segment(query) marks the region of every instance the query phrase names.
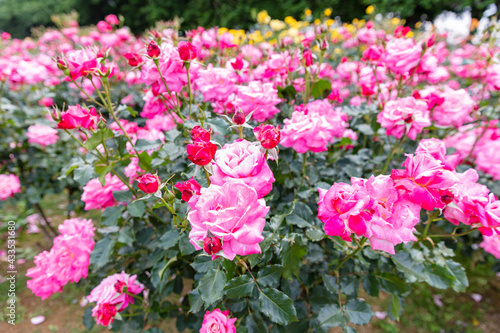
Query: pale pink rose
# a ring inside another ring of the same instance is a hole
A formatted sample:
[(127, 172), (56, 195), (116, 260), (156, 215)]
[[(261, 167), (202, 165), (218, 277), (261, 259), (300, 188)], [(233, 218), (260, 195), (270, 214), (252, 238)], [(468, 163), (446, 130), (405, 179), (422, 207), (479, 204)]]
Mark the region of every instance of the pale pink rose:
[(114, 199), (113, 194), (114, 191), (123, 191), (129, 188), (115, 175), (107, 174), (105, 177), (105, 186), (101, 185), (101, 183), (98, 178), (92, 179), (83, 187), (83, 193), (81, 199), (85, 204), (85, 210), (96, 209), (103, 209), (108, 207), (118, 205), (117, 201)]
[(165, 94), (161, 95), (157, 94), (150, 90), (148, 90), (142, 99), (145, 101), (143, 109), (140, 114), (140, 116), (146, 118), (151, 119), (158, 115), (166, 114), (171, 110), (175, 108), (180, 101), (176, 98), (172, 99), (169, 94)]
[(382, 127), (386, 128), (386, 135), (390, 135), (400, 139), (405, 133), (410, 139), (415, 140), (418, 133), (421, 133), (424, 128), (431, 125), (428, 108), (426, 103), (413, 97), (406, 97), (396, 100), (387, 102), (384, 108), (377, 116), (377, 120)]
[(500, 140), (494, 140), (496, 141), (491, 141), (487, 144), (476, 147), (476, 154), (477, 156), (475, 161), (477, 169), (485, 172), (491, 175), (494, 180), (500, 180)]
[(458, 164), (459, 154), (446, 155), (446, 147), (445, 143), (441, 140), (436, 138), (431, 138), (429, 139), (424, 139), (420, 141), (418, 146), (416, 150), (415, 149), (415, 154), (424, 153), (428, 154), (433, 157), (437, 160), (441, 161), (449, 170), (454, 170)]
[(474, 109), (475, 103), (468, 93), (464, 89), (456, 90), (446, 87), (444, 91), (441, 95), (444, 99), (443, 103), (436, 106), (432, 112), (432, 119), (438, 126), (453, 126), (457, 128), (463, 125), (464, 123), (472, 120), (471, 114)]
[(11, 197), (13, 197), (15, 193), (17, 193), (21, 192), (20, 183), (19, 178), (14, 174), (0, 174), (0, 200), (2, 201), (6, 200)]
[(500, 259), (500, 235), (496, 233), (494, 233), (490, 236), (483, 236), (483, 241), (478, 245), (481, 247), (487, 252), (496, 257), (494, 258)]
[(80, 237), (85, 238), (89, 240), (93, 239), (94, 235), (95, 228), (91, 219), (74, 218), (72, 219), (67, 219), (61, 224), (58, 227), (59, 232), (64, 235), (77, 235)]
[(102, 307), (107, 304), (115, 306), (116, 310), (114, 313), (123, 311), (130, 303), (134, 304), (134, 297), (131, 295), (139, 295), (145, 288), (143, 284), (137, 281), (137, 275), (130, 275), (122, 271), (123, 272), (109, 276), (102, 280), (100, 284), (92, 290), (90, 294), (86, 299), (90, 302), (97, 302), (96, 306), (92, 310), (92, 316), (96, 318), (97, 324), (102, 325), (112, 322), (113, 318), (106, 318), (111, 321), (103, 320), (102, 311)]
[[(259, 199), (256, 191), (251, 187), (241, 181), (227, 180), (222, 186), (214, 185), (201, 189), (201, 195), (193, 195), (189, 201), (190, 211), (187, 216), (192, 228), (189, 235), (190, 241), (197, 250), (202, 249), (205, 239), (215, 237), (222, 241), (222, 252), (216, 253), (232, 261), (236, 255), (245, 255), (261, 253), (260, 242), (265, 239), (262, 235), (265, 223), (265, 217), (270, 208), (265, 205), (264, 199)], [(213, 253), (212, 259), (217, 256)]]
[(407, 158), (403, 165), (406, 169), (393, 169), (391, 175), (395, 183), (396, 188), (405, 191), (410, 201), (419, 205), (426, 210), (431, 211), (437, 208), (444, 208), (445, 204), (441, 199), (441, 191), (449, 189), (458, 182), (458, 178), (450, 171), (445, 169), (445, 167), (441, 162), (426, 154), (420, 154), (414, 155), (410, 154), (406, 154)]
[(53, 105), (54, 103), (53, 99), (49, 97), (44, 97), (40, 99), (38, 103), (40, 103), (38, 104), (45, 107), (49, 107)]
[(97, 57), (95, 53), (89, 49), (85, 49), (81, 50), (71, 50), (65, 54), (65, 59), (69, 69), (71, 78), (74, 80), (82, 76), (86, 76), (95, 72), (102, 67), (101, 66), (97, 59)]
[(273, 117), (280, 110), (275, 106), (281, 102), (281, 100), (278, 96), (278, 91), (274, 88), (272, 83), (263, 83), (260, 81), (252, 81), (246, 86), (238, 86), (237, 89), (236, 99), (232, 102), (235, 106), (240, 108), (246, 114), (253, 113), (251, 118), (259, 122), (263, 122)]
[(317, 152), (326, 151), (329, 143), (333, 142), (334, 138), (341, 138), (345, 129), (347, 128), (347, 115), (338, 108), (334, 109), (326, 99), (322, 101), (318, 100), (307, 104), (306, 107), (296, 107), (291, 119), (284, 119), (284, 127), (281, 133), (282, 137), (281, 144), (286, 147), (290, 147), (301, 153), (308, 151)]
[(240, 180), (256, 190), (259, 198), (266, 196), (272, 190), (272, 184), (275, 180), (264, 155), (257, 146), (246, 140), (238, 140), (230, 144), (227, 144), (216, 152), (213, 167), (213, 174), (210, 178), (212, 184), (221, 186), (230, 179), (235, 179)]
[(177, 123), (181, 122), (180, 117), (179, 119), (177, 115), (173, 114), (173, 116), (170, 114), (158, 114), (151, 118), (146, 120), (146, 128), (149, 130), (168, 131), (176, 127)]
[(199, 70), (198, 77), (195, 81), (196, 88), (203, 94), (204, 101), (225, 101), (231, 94), (237, 90), (236, 86), (237, 76), (234, 70), (227, 69), (225, 68), (215, 67), (211, 64), (209, 64), (206, 69)]
[(229, 318), (229, 310), (221, 312), (218, 308), (211, 311), (213, 312), (207, 311), (203, 320), (202, 326), (199, 332), (202, 333), (236, 333), (235, 321), (238, 319), (234, 318)]
[(58, 139), (57, 130), (45, 125), (36, 124), (28, 127), (28, 131), (27, 131), (26, 135), (29, 139), (28, 140), (29, 143), (36, 143), (44, 147), (56, 143)]
[(406, 39), (400, 38), (392, 38), (386, 45), (385, 53), (383, 54), (381, 59), (391, 71), (400, 74), (407, 74), (418, 65), (421, 57), (422, 51), (420, 44), (415, 44), (414, 40), (410, 38)]

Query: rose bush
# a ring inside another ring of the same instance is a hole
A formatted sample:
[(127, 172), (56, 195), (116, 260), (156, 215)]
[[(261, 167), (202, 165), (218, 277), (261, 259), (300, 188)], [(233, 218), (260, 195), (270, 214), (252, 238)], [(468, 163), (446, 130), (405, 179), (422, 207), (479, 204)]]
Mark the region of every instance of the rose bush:
[[(499, 167), (494, 150), (500, 144), (499, 105), (500, 48), (494, 34), (475, 35), (456, 46), (422, 28), (413, 30), (387, 18), (362, 20), (347, 24), (325, 17), (312, 21), (274, 21), (262, 11), (253, 32), (203, 27), (182, 33), (175, 22), (162, 22), (142, 36), (134, 36), (112, 16), (85, 30), (70, 22), (62, 28), (41, 30), (35, 40), (0, 40), (1, 125), (0, 198), (2, 206), (18, 200), (39, 209), (42, 196), (52, 193), (66, 193), (76, 200), (67, 211), (95, 210), (96, 219), (67, 219), (57, 230), (48, 223), (42, 224), (51, 248), (38, 254), (27, 274), (29, 288), (44, 300), (70, 283), (79, 283), (92, 305), (85, 308), (84, 323), (89, 330), (95, 323), (123, 332), (160, 332), (159, 321), (174, 317), (178, 331), (223, 332), (325, 332), (338, 325), (346, 332), (355, 332), (353, 325), (368, 325), (373, 315), (370, 304), (360, 297), (361, 291), (376, 298), (383, 291), (389, 294), (388, 316), (398, 320), (412, 282), (426, 283), (435, 288), (463, 291), (469, 286), (465, 268), (452, 258), (455, 250), (486, 251), (499, 258), (500, 246)], [(491, 19), (492, 32), (500, 29)]]

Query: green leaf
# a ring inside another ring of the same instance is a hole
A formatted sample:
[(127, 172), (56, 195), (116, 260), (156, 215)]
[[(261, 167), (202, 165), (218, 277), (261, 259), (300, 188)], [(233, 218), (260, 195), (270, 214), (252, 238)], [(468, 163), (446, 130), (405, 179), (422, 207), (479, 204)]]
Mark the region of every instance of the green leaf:
[(93, 134), (84, 144), (85, 147), (90, 151), (94, 150), (95, 148), (107, 140), (114, 137), (114, 133), (108, 128), (99, 131)]
[(293, 85), (290, 85), (283, 88), (277, 86), (278, 94), (279, 97), (285, 99), (294, 100), (297, 93), (295, 87), (294, 89)]
[(324, 79), (320, 79), (313, 85), (311, 91), (311, 95), (317, 99), (321, 98), (325, 98), (329, 93), (331, 89), (331, 85), (330, 81)]
[(460, 292), (464, 292), (469, 285), (468, 279), (464, 268), (458, 263), (448, 258), (445, 262), (449, 271), (453, 274), (455, 278), (455, 282), (452, 287), (455, 291)]
[(226, 277), (223, 271), (219, 269), (212, 269), (207, 272), (201, 279), (198, 287), (200, 291), (201, 297), (206, 304), (209, 305), (214, 303), (222, 298), (223, 294), (222, 292), (226, 283)]
[(202, 301), (201, 297), (198, 287), (190, 292), (188, 296), (189, 300), (190, 306), (189, 312), (193, 313), (197, 313), (200, 311), (203, 304), (203, 299)]
[(131, 191), (127, 190), (123, 190), (125, 191), (115, 191), (113, 192), (113, 196), (118, 202), (122, 202), (126, 203), (132, 200), (133, 196)]
[(354, 276), (341, 276), (340, 279), (340, 289), (343, 294), (348, 295), (356, 295), (359, 287), (359, 282), (358, 277)]
[(124, 207), (122, 206), (112, 206), (114, 207), (109, 207), (105, 209), (105, 210), (102, 214), (102, 220), (101, 225), (106, 226), (113, 226), (117, 225), (118, 220), (121, 218)]
[(204, 256), (202, 255), (195, 258), (193, 263), (191, 263), (191, 265), (196, 272), (201, 273), (205, 273), (209, 271), (211, 269), (215, 268), (215, 262), (208, 256)]
[(81, 186), (85, 186), (92, 177), (93, 177), (94, 173), (94, 168), (90, 165), (86, 164), (86, 165), (79, 166), (78, 168), (74, 170), (74, 177), (73, 175), (74, 180), (80, 184)]
[(224, 291), (227, 297), (237, 298), (246, 296), (252, 293), (253, 289), (254, 289), (255, 283), (248, 275), (243, 275), (229, 281), (229, 283), (224, 287)]
[(105, 176), (112, 170), (114, 166), (113, 163), (112, 164), (105, 166), (107, 167), (101, 168), (100, 166), (96, 166), (95, 168), (95, 172), (100, 175), (99, 178), (98, 178), (102, 186), (105, 186)]
[(382, 286), (387, 292), (396, 294), (401, 295), (407, 292), (409, 288), (409, 287), (405, 280), (396, 275), (389, 273), (381, 273), (379, 276)]
[(92, 315), (92, 307), (87, 307), (84, 312), (83, 318), (83, 324), (87, 330), (92, 330), (93, 327), (95, 323), (94, 317), (93, 319)]
[(267, 288), (262, 291), (259, 296), (260, 311), (270, 318), (270, 320), (276, 323), (281, 325), (285, 325), (293, 321), (298, 321), (295, 308), (291, 299), (285, 294), (275, 289), (271, 289)]
[(94, 248), (90, 256), (90, 263), (93, 267), (93, 271), (97, 271), (108, 263), (109, 259), (114, 247), (116, 240), (115, 238), (103, 238), (96, 243)]
[(300, 227), (306, 227), (311, 226), (311, 222), (314, 221), (314, 215), (311, 209), (305, 204), (301, 202), (297, 202), (294, 209), (293, 214), (287, 216), (286, 219), (287, 223), (290, 224), (296, 225)]
[(162, 142), (160, 140), (156, 140), (152, 141), (143, 139), (138, 139), (134, 147), (135, 150), (138, 151), (154, 150), (158, 148), (162, 145)]
[(343, 313), (338, 305), (332, 304), (324, 307), (319, 311), (318, 318), (321, 327), (330, 328), (339, 326), (343, 323), (344, 319)]
[(446, 289), (454, 284), (456, 279), (452, 273), (445, 267), (440, 266), (435, 264), (426, 265), (424, 272), (426, 276), (426, 280), (429, 285), (435, 288), (442, 289)]
[(338, 293), (338, 285), (336, 280), (337, 279), (332, 276), (326, 274), (322, 274), (322, 276), (324, 284), (328, 291), (335, 295)]
[(267, 333), (268, 331), (267, 327), (264, 323), (262, 316), (257, 312), (252, 312), (251, 314), (247, 316), (246, 321), (246, 326), (248, 333)]
[(369, 323), (374, 314), (369, 305), (365, 302), (361, 300), (357, 299), (350, 299), (344, 307), (344, 311), (345, 311), (348, 317), (350, 322), (357, 325), (365, 325)]
[(168, 231), (166, 233), (161, 236), (160, 240), (161, 244), (160, 245), (162, 249), (166, 250), (176, 245), (179, 240), (181, 237), (179, 233), (176, 229)]
[(315, 242), (317, 242), (323, 239), (325, 235), (324, 232), (318, 229), (308, 228), (306, 231), (306, 236), (311, 240)]
[(272, 266), (268, 266), (260, 270), (257, 274), (257, 282), (262, 285), (267, 287), (276, 284), (279, 280), (280, 279), (284, 269), (282, 266), (278, 265), (274, 265)]
[(396, 266), (398, 270), (404, 273), (410, 280), (414, 280), (423, 281), (427, 279), (424, 273), (424, 267), (422, 264), (415, 262), (412, 258), (409, 253), (400, 251), (395, 255), (391, 257)]
[(391, 319), (399, 321), (402, 310), (401, 302), (399, 296), (395, 295), (396, 294), (391, 294), (391, 296), (389, 304), (389, 315)]
[(127, 205), (127, 209), (131, 216), (136, 217), (141, 217), (144, 215), (145, 211), (145, 205), (143, 201), (136, 201)]
[(281, 263), (285, 270), (283, 275), (288, 279), (292, 279), (293, 275), (298, 273), (299, 268), (300, 268), (302, 256), (303, 258), (307, 251), (306, 246), (301, 246), (295, 243), (292, 246), (291, 241), (282, 241), (280, 245), (281, 247)]
[(362, 285), (366, 292), (371, 296), (376, 297), (379, 295), (380, 289), (380, 283), (377, 279), (375, 275), (371, 274), (369, 274), (362, 277)]

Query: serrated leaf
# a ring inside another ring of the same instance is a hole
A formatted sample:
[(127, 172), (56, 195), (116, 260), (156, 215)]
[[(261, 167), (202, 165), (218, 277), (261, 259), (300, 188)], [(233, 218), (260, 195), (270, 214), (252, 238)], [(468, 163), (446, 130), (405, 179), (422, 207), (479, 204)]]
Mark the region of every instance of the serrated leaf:
[(77, 182), (82, 186), (85, 186), (93, 176), (94, 174), (94, 168), (90, 165), (87, 164), (85, 165), (80, 166), (74, 170), (74, 174), (73, 179)]
[(105, 266), (108, 262), (116, 241), (116, 238), (103, 238), (96, 243), (94, 248), (90, 256), (90, 264), (92, 265), (94, 272)]
[(114, 207), (110, 207), (106, 208), (102, 214), (102, 220), (101, 225), (106, 226), (113, 226), (117, 225), (118, 220), (121, 218), (124, 207), (122, 206), (112, 206)]
[(324, 285), (327, 289), (329, 291), (333, 294), (336, 295), (338, 292), (338, 285), (336, 280), (337, 279), (332, 276), (326, 274), (322, 274)]
[(455, 291), (460, 292), (464, 292), (469, 285), (468, 279), (464, 268), (458, 263), (448, 258), (445, 262), (449, 271), (453, 274), (455, 278), (455, 282), (452, 287)]
[(200, 273), (205, 273), (209, 271), (210, 269), (215, 268), (215, 262), (208, 256), (198, 256), (198, 258), (197, 256), (192, 264), (191, 262), (191, 267), (196, 271)]
[(163, 144), (160, 140), (156, 140), (152, 141), (143, 139), (138, 139), (135, 145), (134, 144), (134, 149), (137, 151), (141, 151), (154, 150), (158, 148)]
[(440, 266), (435, 264), (425, 265), (425, 270), (424, 272), (426, 276), (426, 282), (431, 286), (435, 288), (442, 289), (446, 289), (454, 284), (456, 280), (453, 274), (445, 267)]
[(285, 294), (275, 289), (271, 289), (267, 288), (262, 291), (259, 296), (260, 311), (270, 318), (270, 320), (276, 323), (281, 325), (285, 325), (289, 323), (294, 321), (298, 321), (295, 308), (291, 299)]
[(136, 201), (127, 205), (127, 209), (131, 216), (136, 217), (141, 217), (144, 215), (145, 211), (145, 205), (143, 201)]
[(207, 272), (201, 279), (198, 288), (199, 288), (201, 297), (207, 306), (221, 299), (224, 293), (222, 293), (226, 283), (226, 277), (224, 273), (221, 269), (212, 269)]
[(278, 265), (272, 265), (274, 266), (269, 266), (262, 269), (257, 273), (257, 279), (258, 283), (264, 286), (270, 286), (277, 283), (281, 277), (282, 274), (284, 269), (282, 266)]
[(325, 235), (324, 232), (318, 229), (308, 228), (306, 231), (306, 236), (311, 240), (315, 242), (317, 242), (323, 239)]
[(403, 294), (407, 291), (409, 287), (405, 280), (401, 278), (396, 275), (389, 273), (382, 273), (377, 277), (379, 277), (383, 288), (388, 292), (390, 293), (394, 293), (399, 295)]
[(409, 253), (403, 252), (401, 251), (391, 257), (397, 268), (402, 272), (408, 277), (414, 277), (419, 281), (423, 281), (427, 279), (424, 273), (424, 266), (421, 264), (414, 261), (411, 257)]
[(93, 327), (95, 323), (94, 317), (93, 319), (92, 314), (92, 307), (87, 307), (84, 312), (83, 319), (82, 317), (83, 324), (87, 330), (92, 330)]
[(122, 202), (126, 203), (132, 200), (133, 196), (132, 192), (128, 190), (123, 190), (125, 191), (114, 191), (113, 194), (114, 199), (118, 201), (118, 202)]
[(267, 327), (264, 323), (262, 316), (257, 312), (253, 311), (251, 314), (247, 316), (246, 321), (246, 328), (248, 332), (249, 333), (267, 333), (268, 331)]
[(326, 306), (321, 309), (318, 315), (318, 318), (320, 326), (330, 328), (340, 326), (344, 321), (344, 317), (343, 313), (338, 305), (332, 304)]
[(312, 86), (311, 93), (312, 96), (317, 99), (326, 97), (330, 91), (331, 89), (331, 84), (328, 80), (322, 79), (320, 79)]
[(176, 245), (180, 238), (181, 237), (179, 233), (175, 228), (174, 230), (170, 230), (163, 234), (160, 239), (160, 245), (162, 249), (166, 250)]
[(236, 298), (244, 297), (252, 293), (253, 289), (254, 289), (255, 283), (248, 275), (243, 275), (233, 279), (224, 287), (224, 291), (226, 296)]
[(394, 320), (398, 320), (399, 322), (400, 315), (402, 311), (402, 307), (401, 304), (400, 299), (397, 295), (393, 294), (391, 294), (391, 298), (389, 304), (389, 309), (388, 314), (389, 312), (389, 317)]
[(345, 311), (348, 317), (350, 322), (357, 325), (365, 325), (369, 323), (374, 314), (369, 305), (365, 302), (361, 300), (357, 299), (350, 299), (344, 307), (344, 311)]
[(190, 292), (188, 296), (190, 304), (190, 307), (189, 312), (194, 313), (196, 313), (200, 311), (203, 304), (203, 299), (202, 301), (201, 297), (198, 287)]
[(305, 246), (301, 246), (295, 243), (292, 246), (291, 241), (281, 241), (281, 265), (285, 268), (284, 275), (286, 279), (292, 279), (293, 275), (297, 273), (300, 267), (302, 258), (306, 254), (307, 250)]

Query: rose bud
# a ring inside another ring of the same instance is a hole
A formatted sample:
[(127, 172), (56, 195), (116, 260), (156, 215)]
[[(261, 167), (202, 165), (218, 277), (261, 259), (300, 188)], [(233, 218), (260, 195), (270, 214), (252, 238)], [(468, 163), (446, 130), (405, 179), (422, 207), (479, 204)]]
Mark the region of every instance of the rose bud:
[(178, 45), (178, 49), (180, 57), (183, 61), (192, 61), (190, 60), (196, 59), (197, 55), (196, 49), (194, 45), (190, 44), (192, 43), (188, 41), (180, 41)]
[(274, 126), (267, 124), (261, 124), (253, 130), (255, 137), (260, 141), (263, 148), (268, 149), (272, 149), (276, 147), (280, 141), (281, 134), (280, 131), (280, 124), (276, 129)]
[(210, 255), (216, 254), (222, 250), (222, 245), (220, 239), (216, 237), (208, 237), (204, 239), (204, 247), (203, 247), (205, 252)]
[(160, 179), (157, 175), (149, 174), (145, 174), (140, 177), (136, 180), (140, 183), (138, 185), (139, 189), (148, 194), (153, 194), (157, 192), (161, 184), (161, 180)]
[(201, 194), (201, 185), (193, 178), (195, 177), (191, 177), (191, 179), (187, 181), (176, 183), (174, 187), (178, 189), (182, 194), (181, 200), (188, 202), (193, 195), (196, 194)]
[(193, 142), (199, 139), (199, 140), (208, 142), (209, 140), (210, 142), (211, 135), (211, 131), (206, 130), (200, 126), (195, 126), (191, 131), (191, 138)]
[(240, 70), (242, 69), (244, 65), (243, 60), (243, 55), (238, 55), (233, 62), (230, 62), (230, 63), (234, 70)]
[(305, 65), (307, 66), (311, 66), (313, 63), (312, 53), (311, 50), (307, 50), (303, 52), (303, 59), (305, 59)]
[(197, 165), (204, 166), (210, 163), (213, 159), (217, 150), (217, 146), (209, 141), (203, 141), (199, 139), (192, 144), (187, 144), (187, 151), (188, 155), (187, 158), (192, 162)]
[(435, 38), (436, 38), (435, 34), (432, 34), (430, 38), (427, 41), (427, 47), (429, 48), (433, 46), (435, 44), (436, 40)]
[(160, 48), (159, 47), (154, 41), (150, 41), (147, 48), (147, 55), (152, 58), (157, 58), (160, 56), (161, 52)]
[(142, 58), (139, 54), (135, 53), (125, 53), (123, 56), (128, 60), (128, 64), (131, 66), (135, 67), (138, 66), (143, 63), (143, 59)]
[(116, 291), (116, 292), (121, 293), (123, 292), (123, 289), (126, 285), (127, 284), (120, 280), (118, 280), (115, 284), (114, 286)]
[(232, 118), (233, 124), (238, 125), (242, 125), (246, 122), (246, 118), (244, 114), (241, 110), (236, 110)]

